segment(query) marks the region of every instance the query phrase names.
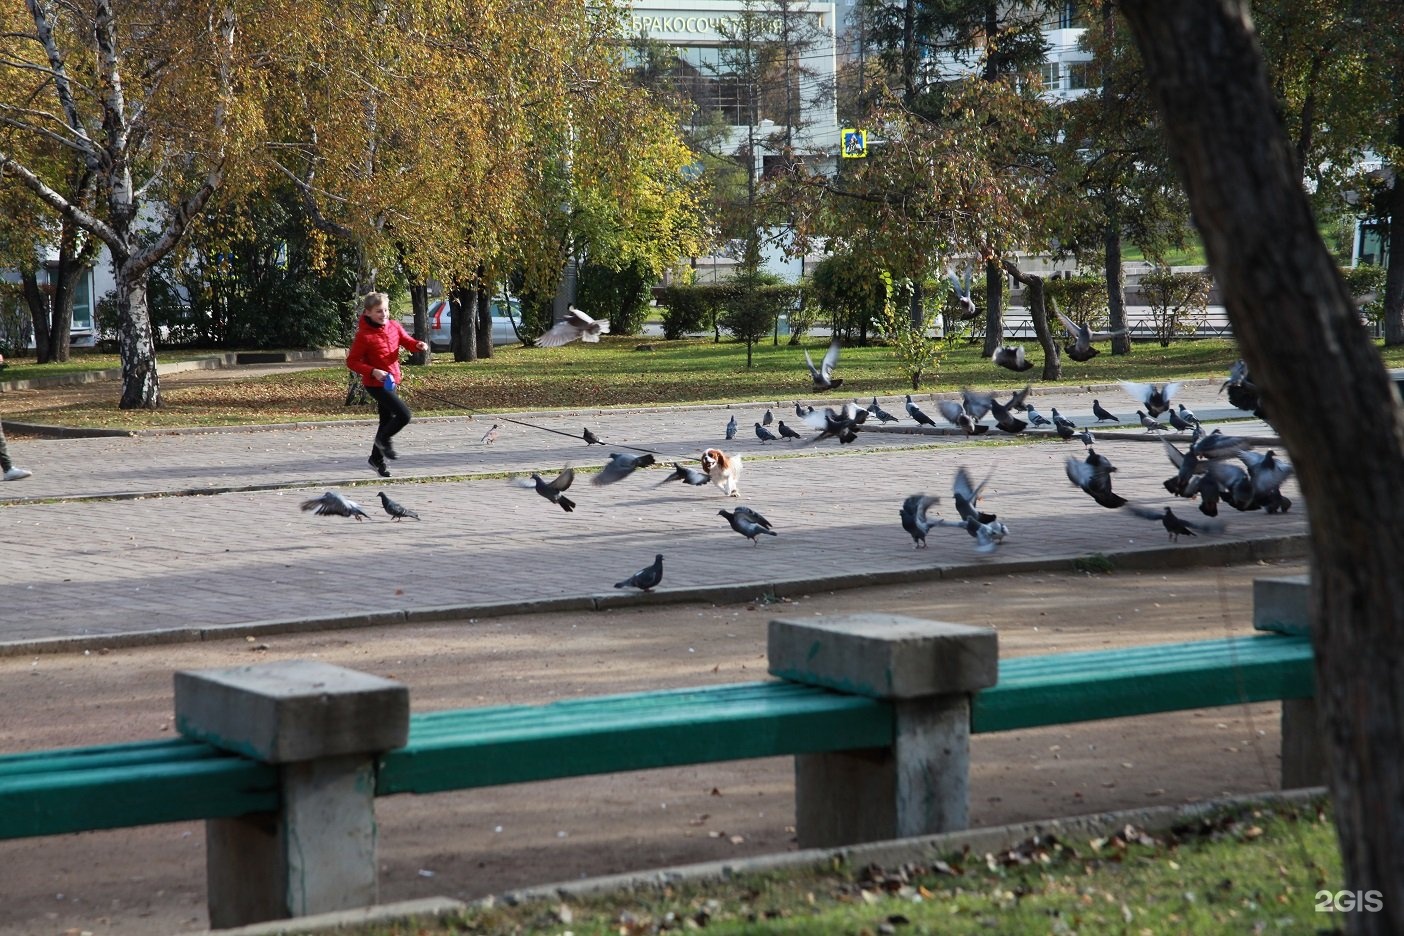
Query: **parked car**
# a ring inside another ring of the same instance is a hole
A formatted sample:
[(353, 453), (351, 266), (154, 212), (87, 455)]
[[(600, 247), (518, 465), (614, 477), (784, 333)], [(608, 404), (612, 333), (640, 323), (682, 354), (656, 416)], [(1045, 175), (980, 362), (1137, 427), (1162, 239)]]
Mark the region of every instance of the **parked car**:
[[(499, 300), (491, 300), (490, 305), (492, 316), (492, 342), (494, 346), (519, 342), (515, 327), (520, 326), (520, 314), (519, 301), (513, 298), (505, 305)], [(444, 298), (431, 303), (428, 310), (429, 326), (429, 341), (432, 349), (436, 351), (448, 350), (451, 345), (452, 309), (450, 302)], [(405, 323), (407, 328), (412, 328), (412, 319)]]

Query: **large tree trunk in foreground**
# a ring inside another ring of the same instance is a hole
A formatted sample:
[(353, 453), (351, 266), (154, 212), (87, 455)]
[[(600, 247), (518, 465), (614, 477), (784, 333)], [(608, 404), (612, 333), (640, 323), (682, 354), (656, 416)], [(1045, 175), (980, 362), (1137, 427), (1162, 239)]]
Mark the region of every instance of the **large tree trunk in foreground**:
[(1310, 517), (1312, 553), (1312, 611), (1318, 693), (1332, 755), (1331, 786), (1348, 890), (1381, 892), (1383, 909), (1330, 920), (1357, 933), (1404, 933), (1404, 666), (1404, 579), (1398, 568), (1404, 545), (1404, 419), (1382, 361), (1358, 321), (1352, 299), (1320, 237), (1299, 180), (1294, 151), (1276, 111), (1259, 49), (1251, 34), (1248, 4), (1242, 0), (1127, 0), (1123, 3), (1166, 125), (1166, 138), (1178, 164), (1241, 350), (1294, 463)]

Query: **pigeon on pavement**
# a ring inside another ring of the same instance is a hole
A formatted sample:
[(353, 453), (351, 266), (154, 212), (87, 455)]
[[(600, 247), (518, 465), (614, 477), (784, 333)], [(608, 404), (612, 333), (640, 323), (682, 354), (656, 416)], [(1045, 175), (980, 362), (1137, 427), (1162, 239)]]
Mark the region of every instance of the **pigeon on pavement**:
[(588, 427), (585, 427), (582, 434), (582, 438), (587, 442), (587, 445), (605, 445)]
[(840, 352), (840, 342), (835, 338), (831, 343), (818, 369), (816, 369), (807, 349), (804, 353), (815, 391), (821, 391), (835, 389), (843, 384), (843, 379), (832, 377), (833, 371), (837, 364)]
[(301, 511), (314, 511), (316, 516), (332, 516), (353, 517), (359, 521), (370, 518), (358, 504), (345, 497), (337, 492), (329, 490), (319, 497), (301, 501)]
[(1050, 420), (1038, 413), (1033, 406), (1030, 404), (1025, 406), (1025, 412), (1028, 418), (1029, 423), (1036, 427), (1044, 427), (1052, 425)]
[(610, 330), (610, 324), (608, 319), (597, 320), (571, 305), (565, 318), (535, 340), (538, 347), (557, 347), (578, 339), (587, 342), (599, 342), (601, 334), (607, 334)]
[(1008, 527), (993, 514), (979, 511), (976, 506), (982, 491), (989, 479), (974, 487), (967, 469), (962, 467), (957, 470), (953, 483), (953, 495), (960, 521), (936, 520), (936, 525), (964, 528), (977, 541), (977, 552), (988, 553), (995, 551), (1009, 533)]
[(751, 540), (754, 546), (758, 544), (758, 535), (778, 535), (771, 527), (770, 523), (758, 513), (741, 505), (733, 511), (719, 510), (718, 514), (725, 517), (733, 530)]
[(386, 513), (396, 521), (406, 518), (420, 520), (418, 513), (401, 505), (387, 496), (384, 492), (378, 492), (378, 496)]
[(497, 440), (500, 424), (494, 423), (488, 431), (482, 436), (481, 440), (482, 444), (491, 445)]
[(737, 431), (737, 423), (734, 413), (728, 421), (725, 432), (725, 439), (728, 441), (733, 440)]
[(997, 427), (1002, 431), (1012, 434), (1016, 434), (1023, 431), (1029, 425), (1025, 420), (1015, 417), (1007, 406), (992, 399), (990, 403), (990, 410), (996, 421)]
[(977, 424), (974, 418), (964, 407), (961, 403), (949, 400), (937, 401), (938, 408), (946, 420), (959, 428), (968, 435), (980, 434), (988, 431), (989, 427), (981, 424)]
[(657, 554), (653, 563), (635, 573), (627, 579), (615, 584), (614, 588), (634, 587), (646, 592), (659, 584), (662, 578), (663, 566), (663, 554)]
[(1097, 422), (1106, 421), (1120, 422), (1119, 418), (1109, 411), (1100, 405), (1099, 400), (1094, 399), (1092, 403), (1092, 410)]
[(777, 436), (759, 422), (755, 422), (755, 433), (758, 439), (763, 443), (769, 441), (777, 440)]
[(899, 513), (903, 529), (910, 534), (914, 542), (914, 548), (925, 548), (927, 544), (926, 540), (929, 529), (935, 524), (927, 519), (926, 514), (930, 507), (939, 503), (939, 498), (918, 493), (905, 498)]
[(1141, 410), (1137, 410), (1136, 413), (1141, 424), (1145, 428), (1147, 432), (1160, 431), (1164, 430), (1165, 426)]
[(774, 417), (771, 409), (767, 408), (761, 422), (763, 426), (769, 427), (774, 422)]
[(610, 459), (592, 479), (592, 483), (596, 485), (605, 485), (614, 483), (628, 476), (635, 470), (648, 467), (656, 463), (653, 454), (632, 455), (620, 453), (610, 453)]
[(1074, 457), (1070, 457), (1066, 460), (1065, 469), (1069, 481), (1093, 498), (1097, 503), (1106, 508), (1113, 509), (1127, 505), (1126, 499), (1112, 492), (1111, 473), (1117, 470), (1108, 459), (1089, 448), (1086, 459), (1081, 461)]
[(819, 434), (805, 444), (813, 444), (828, 438), (838, 437), (840, 444), (847, 444), (856, 440), (858, 427), (866, 421), (869, 415), (868, 411), (851, 402), (847, 402), (838, 409), (827, 407), (822, 411), (811, 412), (805, 416), (804, 421), (807, 426), (819, 430)]
[(875, 395), (871, 404), (867, 407), (867, 411), (875, 417), (882, 423), (895, 422), (899, 419), (881, 408)]
[(1167, 531), (1169, 540), (1177, 542), (1180, 535), (1195, 536), (1200, 532), (1221, 532), (1224, 528), (1222, 521), (1205, 521), (1195, 522), (1186, 520), (1175, 515), (1171, 508), (1167, 506), (1161, 511), (1132, 505), (1127, 508), (1144, 519), (1160, 521)]
[(802, 438), (801, 434), (789, 427), (781, 420), (778, 424), (778, 428), (780, 437), (788, 439), (798, 439)]
[(936, 425), (935, 421), (914, 404), (909, 393), (906, 397), (905, 408), (911, 418), (921, 425), (934, 426)]
[(575, 502), (564, 496), (564, 491), (570, 487), (574, 478), (574, 470), (566, 467), (557, 477), (550, 482), (546, 482), (539, 473), (532, 473), (529, 481), (517, 482), (521, 486), (534, 488), (538, 494), (561, 507), (566, 513), (575, 510)]

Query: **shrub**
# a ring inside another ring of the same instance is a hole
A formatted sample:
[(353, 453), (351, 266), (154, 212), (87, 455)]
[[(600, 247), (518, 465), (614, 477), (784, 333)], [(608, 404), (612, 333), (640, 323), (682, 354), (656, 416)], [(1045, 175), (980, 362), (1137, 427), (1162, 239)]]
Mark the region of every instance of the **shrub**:
[(637, 262), (616, 270), (587, 260), (581, 263), (578, 277), (577, 304), (594, 317), (609, 318), (611, 325), (611, 334), (635, 335), (640, 332), (648, 312), (652, 285), (655, 278), (650, 270)]
[(661, 307), (664, 336), (666, 340), (676, 340), (684, 337), (689, 333), (710, 329), (715, 316), (714, 290), (707, 286), (687, 285), (677, 285), (663, 288), (659, 301)]
[(1343, 268), (1340, 272), (1362, 315), (1371, 323), (1379, 323), (1382, 307), (1382, 301), (1387, 271), (1386, 267), (1369, 264), (1361, 264), (1351, 268)]
[[(1079, 274), (1071, 277), (1047, 278), (1044, 282), (1045, 299), (1051, 309), (1055, 301), (1059, 311), (1078, 324), (1085, 324), (1094, 330), (1104, 330), (1109, 320), (1106, 280), (1102, 277), (1088, 274)], [(1055, 319), (1052, 327), (1056, 335), (1062, 332)]]
[(1150, 309), (1152, 326), (1157, 340), (1161, 347), (1168, 347), (1176, 334), (1193, 334), (1206, 319), (1208, 299), (1212, 285), (1212, 278), (1206, 273), (1175, 273), (1164, 266), (1142, 276), (1140, 287)]

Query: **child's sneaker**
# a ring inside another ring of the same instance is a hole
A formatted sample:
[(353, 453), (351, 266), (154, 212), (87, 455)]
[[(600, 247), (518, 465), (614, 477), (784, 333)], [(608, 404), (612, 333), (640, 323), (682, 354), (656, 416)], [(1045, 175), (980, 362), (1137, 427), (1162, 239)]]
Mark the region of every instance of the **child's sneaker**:
[(390, 477), (391, 475), (383, 459), (372, 456), (368, 460), (368, 464), (382, 477)]
[(7, 481), (14, 481), (24, 479), (32, 476), (32, 472), (22, 468), (16, 467), (12, 467), (6, 470), (0, 480)]

